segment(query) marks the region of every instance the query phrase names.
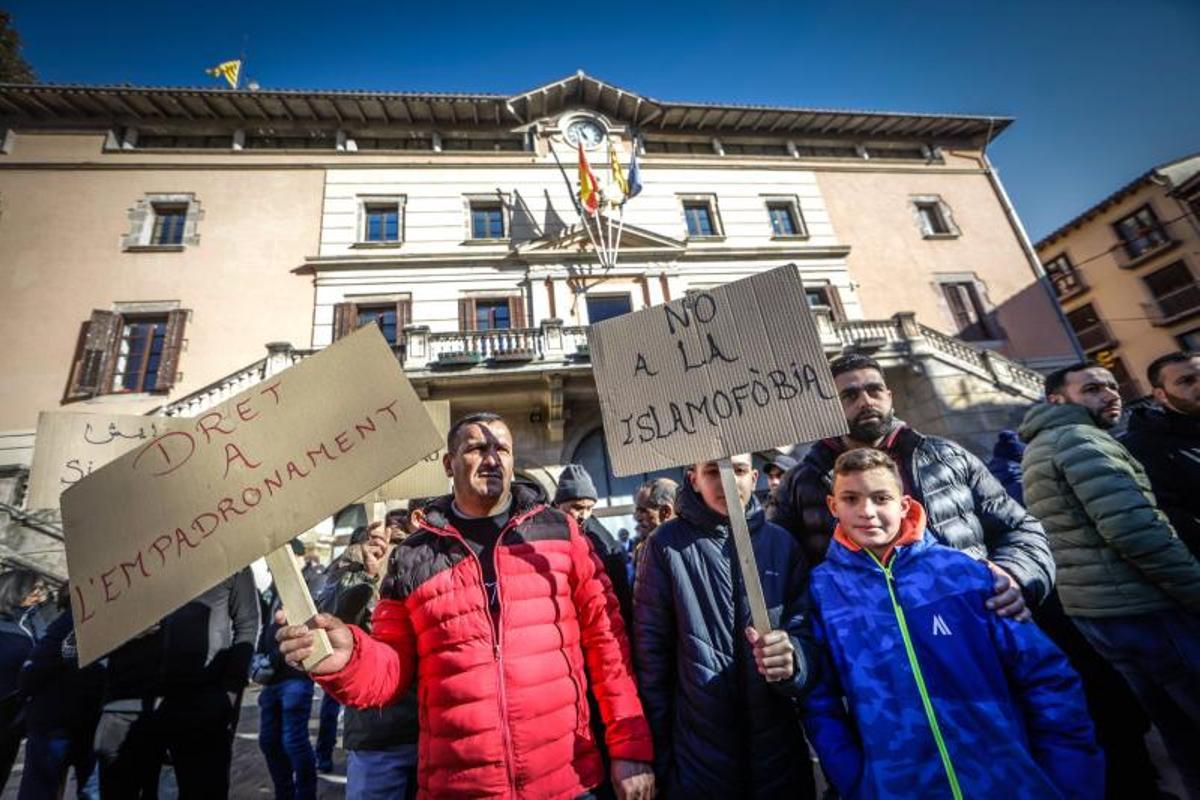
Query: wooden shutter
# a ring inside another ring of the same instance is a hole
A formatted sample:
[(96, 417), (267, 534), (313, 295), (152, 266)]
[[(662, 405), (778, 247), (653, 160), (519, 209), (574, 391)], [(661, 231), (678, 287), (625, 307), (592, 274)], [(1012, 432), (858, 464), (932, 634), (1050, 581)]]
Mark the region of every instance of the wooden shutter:
[(184, 331), (189, 311), (181, 309), (168, 312), (162, 352), (156, 378), (155, 391), (169, 391), (175, 384), (178, 372), (179, 361), (184, 339)]
[(406, 343), (404, 328), (411, 324), (411, 299), (399, 299), (396, 304), (396, 344), (399, 345)]
[(87, 337), (90, 325), (90, 321), (85, 321), (80, 324), (79, 331), (67, 383), (64, 392), (63, 402), (84, 398), (88, 393), (81, 388), (80, 381)]
[(72, 380), (68, 395), (73, 398), (88, 397), (110, 392), (116, 357), (116, 351), (119, 344), (122, 322), (121, 316), (115, 312), (94, 310), (86, 328), (73, 372)]
[(525, 328), (526, 324), (525, 319), (524, 298), (520, 296), (508, 298), (510, 326), (514, 329), (520, 329)]
[(459, 305), (460, 331), (472, 331), (476, 329), (475, 322), (475, 303), (474, 299), (468, 297), (460, 298)]
[(333, 338), (334, 342), (352, 332), (357, 328), (357, 305), (353, 303), (343, 302), (334, 305)]

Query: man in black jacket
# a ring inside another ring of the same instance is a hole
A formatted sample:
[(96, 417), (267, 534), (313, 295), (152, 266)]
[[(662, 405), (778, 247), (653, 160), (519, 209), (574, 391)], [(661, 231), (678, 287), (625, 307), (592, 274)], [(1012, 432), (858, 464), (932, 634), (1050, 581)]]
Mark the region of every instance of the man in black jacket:
[(112, 652), (106, 659), (104, 702), (95, 742), (103, 798), (156, 797), (158, 777), (165, 751), (170, 753), (181, 800), (209, 800), (228, 796), (233, 737), (259, 629), (261, 606), (251, 570), (246, 567), (166, 617), (156, 626)]
[(740, 498), (743, 503), (772, 630), (761, 636), (753, 630), (716, 461), (695, 464), (676, 497), (677, 517), (658, 527), (645, 543), (635, 582), (634, 652), (643, 704), (654, 738), (656, 780), (664, 797), (812, 798), (815, 793), (811, 763), (792, 699), (802, 695), (810, 683), (814, 660), (811, 626), (807, 614), (807, 571), (800, 548), (786, 531), (768, 522), (753, 491), (758, 476), (748, 454), (731, 457)]
[[(279, 626), (274, 619), (275, 612), (283, 606), (276, 586), (273, 581), (263, 596), (265, 622), (252, 665), (252, 679), (261, 686), (257, 702), (260, 709), (258, 741), (274, 786), (276, 798), (291, 800), (315, 800), (317, 779), (316, 757), (309, 735), (309, 724), (315, 687), (312, 679), (304, 672), (286, 663), (281, 654), (275, 636)], [(295, 538), (291, 543), (292, 556), (299, 563), (304, 553), (304, 546)], [(311, 593), (321, 578), (310, 574), (306, 579)]]
[(1146, 470), (1159, 507), (1168, 517), (1176, 532), (1195, 556), (1200, 560), (1200, 353), (1176, 352), (1158, 358), (1148, 366), (1147, 376), (1159, 408), (1141, 407), (1132, 413), (1127, 430), (1121, 441)]
[(996, 578), (995, 593), (988, 606), (1003, 616), (1029, 618), (1027, 603), (1035, 605), (1045, 598), (1054, 583), (1054, 564), (1042, 525), (1007, 494), (979, 459), (953, 441), (921, 434), (894, 417), (892, 398), (879, 363), (864, 355), (851, 354), (836, 358), (830, 365), (850, 430), (849, 436), (816, 442), (801, 463), (787, 473), (777, 491), (777, 504), (773, 520), (798, 537), (812, 566), (823, 560), (836, 523), (826, 506), (834, 461), (841, 452), (858, 447), (875, 447), (889, 453), (901, 468), (905, 491), (924, 506), (928, 515), (928, 529), (941, 543), (987, 561)]
[[(415, 685), (396, 702), (381, 708), (345, 708), (343, 746), (347, 754), (347, 796), (367, 800), (411, 800), (416, 794), (417, 743), (419, 733), (417, 699), (417, 689)], [(390, 511), (383, 525), (376, 523), (368, 527), (366, 540), (342, 556), (337, 570), (331, 569), (333, 604), (329, 611), (345, 623), (357, 625), (370, 632), (372, 614), (378, 600), (394, 545), (409, 535), (397, 526), (397, 518)]]
[(626, 551), (593, 515), (598, 496), (593, 480), (584, 467), (578, 464), (566, 464), (560, 474), (553, 504), (557, 509), (574, 517), (583, 533), (587, 536), (604, 567), (618, 601), (627, 630), (632, 627), (632, 593), (628, 578), (628, 564)]

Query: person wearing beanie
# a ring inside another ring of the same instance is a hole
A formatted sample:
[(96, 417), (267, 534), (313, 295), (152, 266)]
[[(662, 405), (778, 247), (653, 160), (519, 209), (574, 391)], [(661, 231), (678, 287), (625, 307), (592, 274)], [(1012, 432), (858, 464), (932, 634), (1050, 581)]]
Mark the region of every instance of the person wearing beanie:
[(628, 630), (632, 624), (632, 592), (628, 578), (627, 555), (624, 549), (611, 534), (592, 514), (599, 498), (593, 479), (581, 464), (566, 464), (560, 476), (552, 504), (559, 510), (575, 518), (582, 532), (586, 535), (603, 564), (620, 606), (621, 613)]
[[(592, 514), (599, 495), (590, 474), (581, 464), (566, 464), (560, 475), (552, 504), (559, 510), (574, 518), (602, 563), (617, 600), (627, 630), (632, 630), (632, 591), (628, 576), (627, 555), (624, 549)], [(599, 745), (605, 741), (603, 725), (596, 700), (590, 689), (588, 694), (594, 738)], [(614, 797), (611, 784), (605, 782), (593, 792), (596, 798)], [(602, 747), (601, 752), (607, 771), (608, 754)]]
[(760, 496), (765, 512), (769, 519), (775, 510), (777, 489), (781, 483), (784, 475), (799, 463), (795, 459), (785, 455), (776, 455), (764, 463), (763, 472), (766, 478), (767, 488), (765, 495)]
[(988, 469), (1010, 496), (1019, 503), (1024, 503), (1022, 481), (1021, 463), (1025, 448), (1016, 431), (1007, 429), (1000, 432), (993, 450), (993, 455), (987, 464)]

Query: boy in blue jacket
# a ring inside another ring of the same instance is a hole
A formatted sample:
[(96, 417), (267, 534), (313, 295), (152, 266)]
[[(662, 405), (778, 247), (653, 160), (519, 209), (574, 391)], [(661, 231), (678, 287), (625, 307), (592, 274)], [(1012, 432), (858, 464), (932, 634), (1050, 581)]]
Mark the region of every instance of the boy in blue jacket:
[(924, 536), (925, 514), (920, 504), (904, 494), (898, 469), (887, 453), (870, 448), (843, 453), (836, 461), (829, 509), (839, 521), (826, 561), (811, 574), (811, 595), (815, 636), (829, 662), (804, 703), (804, 725), (832, 783), (845, 798), (1009, 798), (1092, 800), (1103, 797), (1103, 757), (1095, 741), (1079, 679), (1061, 652), (1033, 625), (1002, 618), (984, 607), (994, 588), (988, 566)]

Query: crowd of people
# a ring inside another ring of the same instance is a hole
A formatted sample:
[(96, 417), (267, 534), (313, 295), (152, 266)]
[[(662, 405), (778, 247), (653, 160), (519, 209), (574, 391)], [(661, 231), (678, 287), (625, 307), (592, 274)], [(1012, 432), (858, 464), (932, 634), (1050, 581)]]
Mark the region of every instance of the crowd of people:
[[(278, 798), (315, 798), (318, 772), (330, 770), (340, 712), (350, 798), (464, 797), (579, 798), (816, 797), (818, 782), (840, 798), (1168, 798), (1145, 738), (1156, 727), (1188, 799), (1200, 794), (1200, 410), (1200, 354), (1176, 352), (1154, 361), (1148, 372), (1155, 402), (1126, 414), (1109, 370), (1086, 362), (1055, 371), (1017, 431), (1001, 431), (987, 464), (952, 440), (919, 432), (896, 417), (883, 369), (865, 354), (843, 355), (830, 364), (850, 433), (765, 461), (766, 496), (751, 454), (730, 457), (769, 619), (766, 631), (753, 625), (718, 461), (691, 464), (681, 482), (652, 478), (634, 494), (636, 535), (610, 533), (593, 513), (600, 494), (583, 466), (566, 465), (554, 494), (514, 476), (514, 440), (498, 414), (473, 413), (451, 426), (444, 462), (453, 492), (443, 497), (417, 498), (351, 535), (348, 547), (325, 568), (301, 560), (320, 613), (313, 620), (287, 620), (272, 587), (260, 594), (247, 567), (96, 663), (80, 670), (74, 657), (71, 615), (36, 574), (15, 569), (0, 576), (0, 777), (5, 781), (24, 737), (20, 799), (58, 798), (72, 768), (80, 798), (155, 798), (161, 766), (169, 759), (182, 798), (228, 797), (232, 740), (248, 679), (258, 685), (259, 743)], [(333, 653), (305, 670), (319, 628), (329, 637)], [(323, 689), (316, 746), (308, 730), (317, 687)]]

